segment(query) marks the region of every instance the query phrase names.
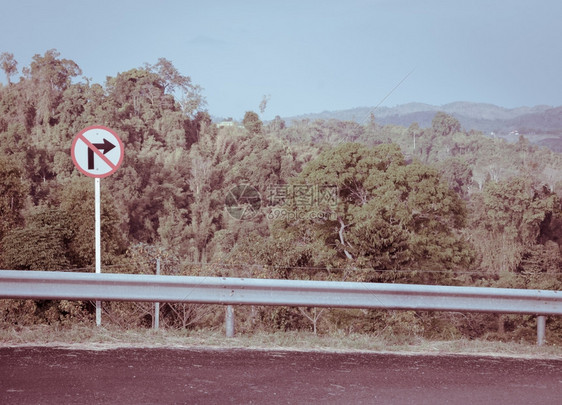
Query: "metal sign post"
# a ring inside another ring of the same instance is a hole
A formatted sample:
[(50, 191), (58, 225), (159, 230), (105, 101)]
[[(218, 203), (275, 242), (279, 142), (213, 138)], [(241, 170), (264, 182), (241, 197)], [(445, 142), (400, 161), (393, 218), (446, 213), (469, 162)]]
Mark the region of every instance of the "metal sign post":
[[(71, 153), (73, 161), (78, 170), (87, 176), (95, 178), (95, 271), (97, 274), (101, 273), (101, 213), (100, 190), (100, 178), (107, 177), (113, 173), (118, 169), (122, 162), (124, 154), (124, 147), (118, 135), (112, 130), (106, 127), (100, 126), (92, 126), (86, 128), (77, 134), (72, 142)], [(101, 301), (96, 300), (96, 325), (101, 326)]]
[[(95, 178), (95, 271), (97, 274), (101, 273), (101, 214), (100, 191), (100, 178)], [(99, 326), (101, 325), (101, 303), (98, 299), (96, 302), (96, 325)]]

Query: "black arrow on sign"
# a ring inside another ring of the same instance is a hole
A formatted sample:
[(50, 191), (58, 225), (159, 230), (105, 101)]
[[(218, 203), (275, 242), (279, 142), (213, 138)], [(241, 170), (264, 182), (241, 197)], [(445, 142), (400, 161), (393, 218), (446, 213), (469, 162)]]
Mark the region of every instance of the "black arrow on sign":
[[(111, 142), (104, 138), (102, 143), (91, 144), (99, 150), (103, 151), (104, 156), (106, 154), (114, 148), (115, 148), (115, 145), (111, 143)], [(94, 168), (94, 151), (90, 148), (88, 148), (88, 170), (93, 170)]]

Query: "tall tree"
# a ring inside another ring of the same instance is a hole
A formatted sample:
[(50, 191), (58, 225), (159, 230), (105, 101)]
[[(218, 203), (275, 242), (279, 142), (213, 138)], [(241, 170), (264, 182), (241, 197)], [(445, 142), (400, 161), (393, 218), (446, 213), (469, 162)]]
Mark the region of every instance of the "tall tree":
[(153, 65), (147, 65), (147, 69), (158, 74), (162, 80), (164, 91), (169, 94), (173, 95), (178, 94), (180, 104), (184, 113), (190, 118), (195, 118), (196, 113), (202, 109), (207, 104), (201, 93), (201, 87), (192, 83), (191, 77), (183, 75), (173, 66), (172, 62), (164, 58), (159, 58), (157, 63)]
[(542, 232), (546, 230), (551, 219), (560, 209), (560, 201), (558, 196), (550, 191), (548, 187), (535, 184), (528, 178), (516, 177), (508, 180), (487, 183), (482, 193), (475, 194), (472, 198), (472, 208), (471, 227), (476, 246), (482, 258), (482, 266), (485, 271), (492, 274), (500, 274), (514, 271), (521, 261), (526, 250), (537, 243)]
[(12, 76), (17, 73), (17, 62), (14, 58), (14, 56), (12, 53), (4, 52), (0, 55), (0, 65), (6, 76), (7, 82), (10, 86)]
[(460, 122), (452, 116), (444, 112), (440, 111), (435, 114), (435, 115), (432, 121), (432, 129), (437, 136), (442, 136), (446, 137), (452, 135), (457, 132), (460, 132), (461, 128)]
[(357, 144), (344, 144), (325, 152), (305, 167), (301, 173), (291, 182), (293, 197), (284, 208), (290, 212), (284, 219), (285, 227), (296, 235), (312, 235), (312, 239), (322, 241), (326, 257), (330, 256), (329, 251), (337, 253), (341, 259), (351, 260), (355, 265), (366, 266), (376, 269), (397, 269), (409, 266), (431, 266), (448, 269), (467, 264), (471, 259), (470, 251), (455, 231), (463, 226), (465, 215), (464, 205), (458, 196), (442, 182), (436, 170), (418, 163), (407, 165), (401, 152), (395, 145), (382, 145), (370, 148)]
[(49, 124), (52, 122), (49, 120), (55, 116), (55, 110), (62, 98), (64, 91), (70, 86), (72, 78), (82, 74), (81, 70), (74, 61), (66, 59), (59, 59), (60, 53), (54, 49), (50, 49), (42, 56), (38, 54), (34, 55), (29, 69), (26, 69), (28, 83), (27, 88), (31, 96), (35, 98), (37, 111), (36, 119), (38, 124), (44, 123)]
[(254, 134), (260, 134), (262, 131), (263, 123), (259, 118), (258, 114), (252, 111), (247, 111), (243, 119), (243, 125), (249, 133)]
[(11, 229), (22, 223), (23, 218), (21, 213), (28, 190), (28, 186), (22, 181), (22, 172), (15, 163), (6, 157), (0, 156), (0, 240)]
[(473, 175), (471, 167), (464, 159), (457, 157), (453, 157), (439, 163), (438, 167), (442, 176), (448, 183), (450, 188), (452, 189), (464, 199), (468, 199), (468, 189), (472, 181)]

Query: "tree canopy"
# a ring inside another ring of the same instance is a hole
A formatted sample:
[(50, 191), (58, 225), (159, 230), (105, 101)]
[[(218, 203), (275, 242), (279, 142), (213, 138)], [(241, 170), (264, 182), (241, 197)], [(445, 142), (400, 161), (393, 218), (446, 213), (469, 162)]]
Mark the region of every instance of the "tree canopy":
[[(22, 268), (83, 268), (92, 264), (92, 225), (90, 219), (91, 184), (73, 166), (68, 152), (73, 135), (88, 125), (99, 124), (114, 128), (127, 146), (123, 166), (103, 183), (105, 256), (107, 265), (124, 261), (133, 246), (155, 246), (178, 257), (183, 265), (205, 262), (255, 264), (280, 267), (369, 270), (373, 280), (386, 280), (380, 272), (402, 272), (404, 281), (451, 282), (456, 271), (466, 271), (492, 278), (505, 271), (518, 274), (539, 267), (537, 253), (547, 249), (549, 257), (558, 257), (559, 236), (555, 229), (560, 220), (558, 192), (562, 183), (561, 155), (529, 143), (523, 136), (515, 143), (488, 138), (479, 132), (463, 129), (456, 117), (437, 111), (430, 127), (380, 125), (373, 113), (369, 122), (300, 119), (289, 123), (279, 117), (264, 123), (256, 112), (246, 111), (240, 125), (217, 127), (207, 109), (202, 89), (165, 58), (119, 73), (100, 84), (81, 77), (81, 68), (54, 49), (33, 57), (29, 66), (20, 67), (10, 52), (1, 53), (0, 60), (8, 85), (0, 87), (0, 241), (1, 265)], [(256, 214), (242, 219), (232, 217), (226, 207), (227, 198), (236, 187), (251, 187), (261, 200)], [(17, 250), (20, 244), (45, 246), (42, 255)], [(431, 270), (448, 277), (419, 277)], [(265, 110), (266, 96), (259, 110)]]

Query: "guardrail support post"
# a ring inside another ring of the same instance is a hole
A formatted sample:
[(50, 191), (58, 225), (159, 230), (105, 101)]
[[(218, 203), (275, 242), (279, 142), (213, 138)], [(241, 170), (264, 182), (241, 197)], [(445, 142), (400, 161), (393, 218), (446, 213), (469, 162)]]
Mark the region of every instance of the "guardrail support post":
[(232, 305), (227, 305), (226, 308), (225, 324), (226, 332), (226, 338), (230, 338), (234, 337), (235, 331), (235, 324), (234, 309)]
[(545, 337), (546, 321), (546, 317), (544, 315), (541, 315), (537, 316), (537, 345), (541, 347), (544, 343)]
[[(160, 302), (156, 302), (155, 301), (154, 306), (153, 328), (153, 329), (158, 330), (159, 328), (159, 320), (160, 306)], [(160, 275), (160, 258), (157, 258), (156, 267), (156, 275)]]

